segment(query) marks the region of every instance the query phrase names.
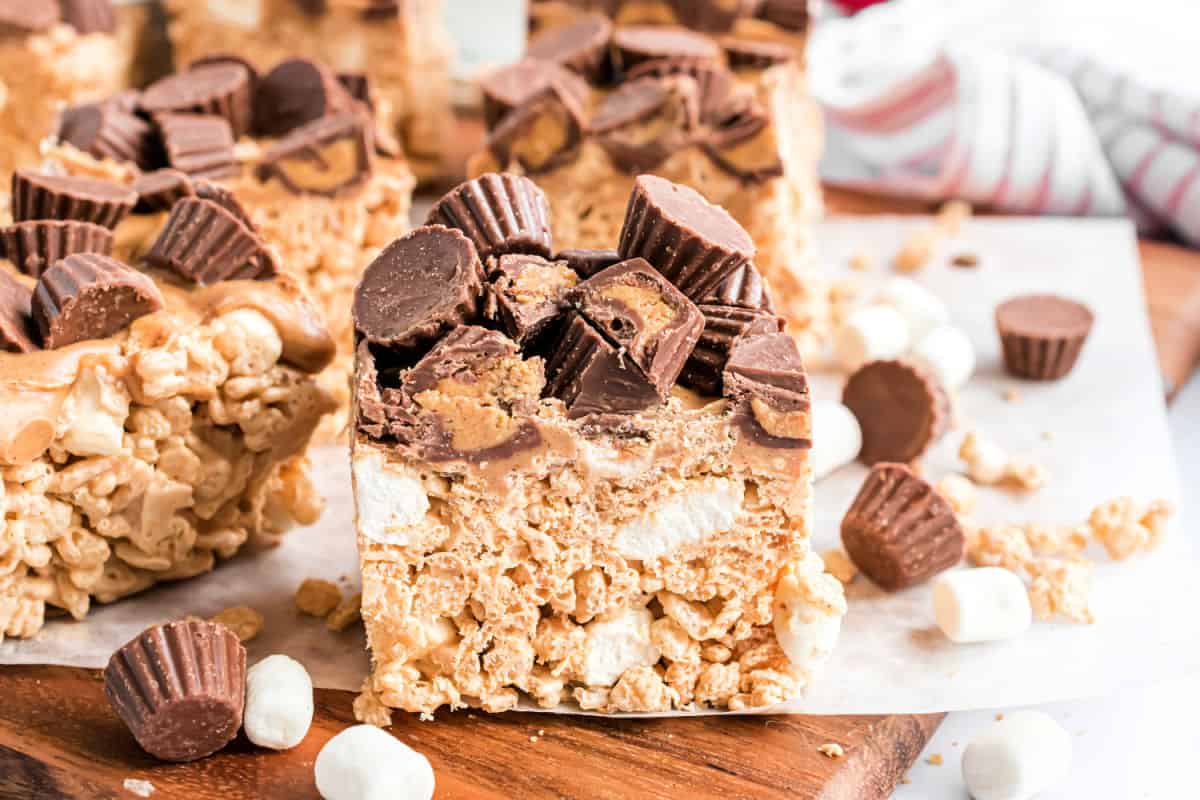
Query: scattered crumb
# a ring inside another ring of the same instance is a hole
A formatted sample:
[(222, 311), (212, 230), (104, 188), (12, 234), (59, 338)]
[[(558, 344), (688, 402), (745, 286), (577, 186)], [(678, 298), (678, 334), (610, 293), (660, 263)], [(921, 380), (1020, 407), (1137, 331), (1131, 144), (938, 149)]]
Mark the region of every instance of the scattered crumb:
[(996, 721), (1000, 721), (1004, 719), (1005, 715), (1002, 713), (998, 713), (994, 716)]
[(892, 265), (895, 270), (902, 272), (915, 272), (924, 268), (932, 258), (935, 248), (944, 234), (938, 227), (920, 229), (912, 233), (893, 257)]
[(873, 264), (873, 259), (870, 254), (864, 250), (860, 250), (852, 254), (849, 260), (849, 264), (850, 268), (859, 271), (865, 271), (870, 269)]
[(1091, 625), (1095, 619), (1088, 605), (1088, 598), (1094, 564), (1088, 559), (1076, 557), (1068, 559), (1040, 558), (1027, 566), (1034, 578), (1028, 590), (1031, 607), (1036, 618), (1044, 621), (1048, 621), (1060, 616), (1072, 622)]
[(1043, 465), (1024, 458), (1010, 456), (1001, 446), (974, 431), (966, 433), (958, 454), (967, 468), (967, 474), (976, 483), (988, 485), (1007, 484), (1029, 491), (1043, 488), (1049, 481), (1049, 472)]
[(154, 785), (150, 782), (146, 780), (130, 778), (126, 778), (123, 782), (123, 788), (127, 791), (139, 797), (146, 798), (150, 797), (155, 791)]
[(969, 515), (973, 512), (977, 504), (977, 493), (975, 485), (966, 477), (956, 473), (945, 475), (938, 483), (935, 488), (939, 495), (949, 503), (955, 514), (960, 516)]
[(954, 255), (950, 262), (952, 266), (963, 268), (973, 268), (978, 266), (980, 262), (979, 256), (972, 252), (964, 252)]
[(308, 578), (303, 581), (298, 588), (295, 595), (295, 604), (300, 611), (305, 614), (318, 617), (325, 617), (338, 606), (342, 599), (341, 592), (337, 585), (327, 580), (315, 578)]
[(209, 621), (220, 624), (231, 630), (238, 638), (243, 643), (251, 640), (256, 637), (263, 627), (264, 621), (263, 615), (256, 610), (247, 606), (237, 606), (222, 610)]
[(1156, 548), (1165, 536), (1168, 521), (1175, 511), (1173, 504), (1163, 499), (1154, 500), (1144, 508), (1140, 508), (1131, 497), (1119, 497), (1098, 506), (1091, 512), (1088, 523), (1096, 538), (1104, 547), (1111, 559), (1121, 561), (1138, 552)]
[(353, 624), (361, 620), (361, 604), (362, 596), (361, 592), (342, 600), (333, 611), (329, 613), (326, 619), (326, 626), (330, 631), (341, 632)]
[(935, 753), (929, 756), (926, 760), (930, 765), (939, 766), (943, 764), (943, 758), (941, 754)]
[(817, 749), (821, 754), (831, 759), (839, 759), (845, 756), (845, 752), (842, 746), (837, 743), (830, 742), (820, 745)]
[(963, 224), (972, 216), (972, 208), (969, 203), (961, 200), (950, 200), (942, 205), (937, 214), (936, 221), (937, 226), (945, 233), (949, 235), (957, 235), (961, 232)]
[(1022, 398), (1020, 391), (1014, 388), (1007, 388), (1003, 394), (1003, 398), (1006, 402), (1013, 403), (1019, 402)]
[(911, 782), (909, 778), (906, 775), (900, 778), (899, 784), (903, 785), (909, 785)]
[(538, 736), (534, 735), (529, 737), (529, 741), (532, 743), (537, 743), (538, 741)]
[(858, 574), (858, 569), (844, 551), (839, 548), (832, 548), (821, 554), (827, 572), (843, 584), (850, 584)]

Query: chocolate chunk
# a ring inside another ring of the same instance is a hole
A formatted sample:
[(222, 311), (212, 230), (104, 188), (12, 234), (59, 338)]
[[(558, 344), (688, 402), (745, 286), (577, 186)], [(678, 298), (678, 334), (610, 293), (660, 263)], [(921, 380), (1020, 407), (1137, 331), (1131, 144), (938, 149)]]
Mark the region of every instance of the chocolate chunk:
[(240, 174), (240, 167), (236, 159), (234, 135), (227, 120), (218, 116), (181, 113), (156, 114), (154, 120), (161, 134), (169, 165), (193, 177), (198, 176), (213, 178), (233, 177)]
[(698, 110), (700, 121), (709, 124), (718, 119), (731, 100), (736, 88), (736, 81), (733, 75), (724, 65), (709, 60), (677, 57), (643, 62), (629, 71), (626, 76), (626, 83), (647, 77), (665, 78), (679, 76), (691, 77), (697, 84)]
[(605, 99), (590, 123), (590, 130), (612, 160), (615, 167), (623, 172), (635, 174), (654, 169), (674, 153), (692, 143), (698, 134), (699, 122), (699, 88), (694, 79), (685, 75), (665, 78), (648, 77), (623, 84)]
[(235, 65), (243, 68), (248, 76), (252, 90), (256, 87), (259, 76), (257, 68), (246, 58), (231, 52), (214, 52), (198, 57), (187, 66), (188, 71), (200, 67), (214, 65)]
[(488, 173), (458, 185), (438, 201), (429, 212), (425, 223), (459, 229), (473, 241), (480, 259), (511, 253), (524, 253), (549, 257), (551, 250), (550, 217), (549, 204), (543, 191), (530, 179), (519, 175)]
[(704, 318), (704, 329), (679, 378), (680, 383), (704, 394), (712, 396), (721, 396), (723, 387), (723, 373), (734, 346), (740, 339), (781, 331), (781, 320), (773, 314), (766, 311), (722, 305), (705, 304), (698, 307)]
[(730, 30), (738, 19), (751, 15), (754, 9), (761, 0), (671, 0), (671, 5), (680, 23), (693, 30), (708, 32), (724, 32)]
[(861, 572), (886, 591), (896, 591), (918, 584), (955, 565), (963, 558), (965, 547), (964, 533), (951, 507), (932, 487), (903, 464), (881, 462), (872, 468), (841, 523), (841, 537), (846, 552)]
[(77, 220), (96, 224), (113, 229), (134, 206), (137, 196), (131, 188), (114, 182), (92, 178), (43, 174), (27, 169), (17, 169), (12, 176), (12, 215), (14, 222), (43, 219), (56, 220)]
[(616, 29), (611, 37), (617, 69), (626, 72), (644, 61), (667, 58), (684, 58), (719, 61), (721, 57), (720, 47), (709, 37), (680, 28), (657, 26), (623, 26)]
[(748, 233), (723, 209), (708, 202), (694, 189), (651, 175), (637, 177), (628, 205), (618, 248), (623, 258), (643, 257), (694, 301), (705, 297), (728, 276), (752, 260), (755, 254), (755, 247)]
[(152, 115), (170, 112), (202, 114), (221, 117), (227, 121), (235, 138), (249, 132), (251, 123), (251, 72), (239, 63), (223, 62), (204, 64), (163, 78), (150, 85), (141, 94), (140, 107)]
[(812, 18), (813, 13), (811, 6), (815, 0), (763, 0), (758, 12), (758, 17), (774, 24), (789, 31), (800, 33), (806, 31)]
[(92, 33), (113, 33), (116, 29), (116, 19), (112, 3), (108, 0), (58, 0), (63, 21), (72, 26), (79, 34), (84, 35)]
[(715, 125), (705, 146), (705, 151), (718, 167), (737, 178), (750, 182), (757, 182), (784, 175), (781, 146), (774, 126), (767, 111), (756, 103), (747, 103)]
[(535, 175), (549, 171), (573, 160), (577, 154), (583, 137), (584, 122), (582, 109), (568, 97), (554, 92), (545, 92), (508, 113), (487, 136), (487, 147), (501, 164), (507, 166), (516, 161), (524, 172)]
[(572, 70), (591, 82), (600, 84), (607, 83), (612, 77), (609, 43), (613, 30), (612, 22), (605, 16), (598, 14), (585, 14), (568, 23), (540, 33), (529, 41), (526, 52), (529, 57), (554, 63)]
[(1094, 322), (1094, 314), (1083, 304), (1056, 295), (1023, 295), (1006, 300), (995, 310), (995, 320), (1001, 341), (1006, 369), (1011, 375), (1031, 380), (1052, 381), (1066, 376), (1074, 367)]
[(721, 38), (720, 43), (725, 52), (730, 67), (734, 69), (765, 69), (796, 60), (797, 55), (795, 49), (787, 44), (776, 41), (729, 36)]
[(336, 79), (348, 93), (356, 100), (373, 110), (375, 105), (372, 96), (372, 87), (369, 75), (365, 72), (352, 71), (348, 72), (336, 72)]
[(332, 197), (362, 185), (371, 176), (374, 155), (370, 127), (365, 117), (359, 114), (342, 113), (312, 121), (292, 131), (265, 152), (256, 170), (258, 179), (265, 182), (276, 178), (289, 191), (295, 194), (314, 194)]
[(367, 267), (355, 292), (352, 309), (356, 330), (370, 342), (400, 349), (413, 349), (425, 346), (452, 328), (475, 319), (479, 310), (482, 291), (482, 268), (473, 243), (459, 231), (438, 225), (426, 225), (393, 242)]
[(17, 353), (27, 353), (41, 349), (37, 343), (36, 327), (31, 316), (32, 291), (10, 274), (7, 270), (0, 268), (0, 350)]
[(357, 102), (341, 84), (334, 73), (322, 64), (305, 58), (293, 58), (280, 63), (259, 80), (254, 100), (254, 128), (257, 134), (264, 136), (282, 136), (303, 125), (319, 118), (343, 112), (354, 112)]
[(704, 328), (704, 319), (698, 308), (645, 260), (636, 258), (611, 266), (581, 283), (568, 293), (567, 299), (589, 323), (604, 334), (646, 377), (664, 402)]
[(125, 329), (136, 319), (163, 308), (163, 298), (152, 280), (146, 275), (104, 255), (92, 253), (73, 254), (56, 262), (43, 272), (33, 293), (31, 312), (45, 348), (55, 349), (81, 341), (107, 338)]
[(811, 447), (810, 395), (806, 373), (794, 339), (785, 332), (741, 337), (734, 339), (722, 377), (722, 393), (734, 401), (736, 418), (741, 431), (752, 441), (761, 447), (784, 449), (805, 449)]
[(531, 344), (547, 331), (568, 307), (567, 294), (579, 281), (578, 275), (564, 262), (551, 262), (538, 256), (522, 254), (507, 254), (493, 260), (490, 289), (489, 317), (497, 321), (502, 329), (515, 341), (523, 346)]
[(145, 257), (146, 262), (154, 266), (170, 269), (185, 278), (205, 286), (226, 280), (263, 278), (270, 276), (269, 267), (260, 257), (263, 245), (260, 239), (232, 213), (214, 201), (195, 197), (184, 197), (175, 203), (162, 230)]
[(0, 0), (0, 37), (7, 35), (20, 36), (47, 30), (60, 21), (60, 10), (59, 3), (52, 0)]
[(153, 125), (140, 117), (112, 102), (81, 105), (67, 108), (60, 119), (57, 135), (58, 140), (71, 145), (95, 158), (134, 163), (140, 168), (150, 168), (161, 159), (162, 154)]
[(599, 331), (577, 313), (571, 313), (568, 317), (556, 350), (550, 354), (546, 366), (547, 381), (546, 394), (561, 399), (566, 406), (570, 418), (575, 419), (594, 414), (627, 414), (636, 413), (659, 403), (660, 398), (654, 386), (642, 371)]
[(514, 64), (494, 70), (483, 77), (480, 83), (483, 100), (485, 123), (488, 129), (492, 129), (511, 111), (547, 94), (555, 96), (563, 103), (575, 109), (585, 107), (589, 91), (587, 84), (576, 74), (565, 68), (549, 62), (532, 59), (525, 59)]
[(133, 188), (138, 194), (138, 202), (134, 209), (134, 213), (152, 213), (170, 210), (178, 199), (196, 194), (192, 182), (186, 174), (174, 169), (162, 169), (151, 172), (143, 173), (136, 178), (132, 184)]
[(141, 746), (149, 754), (165, 761), (191, 761), (213, 754), (234, 739), (241, 727), (245, 697), (246, 651), (232, 631), (219, 624), (192, 619), (151, 627), (113, 653), (104, 671), (104, 689), (110, 703)]
[(949, 417), (948, 399), (944, 391), (931, 374), (907, 361), (878, 360), (868, 362), (851, 375), (843, 389), (843, 403), (854, 413), (862, 429), (863, 445), (858, 459), (870, 466), (881, 461), (908, 463), (920, 457), (945, 432)]
[(772, 313), (774, 309), (767, 284), (753, 263), (749, 263), (727, 277), (702, 301), (706, 304), (729, 306), (755, 310), (760, 309)]
[(36, 220), (19, 223), (0, 229), (0, 254), (15, 265), (22, 273), (38, 278), (47, 268), (60, 259), (76, 253), (96, 253), (107, 255), (111, 252), (113, 237), (110, 230), (101, 226), (75, 220)]
[(583, 278), (589, 278), (604, 269), (622, 261), (621, 255), (614, 249), (594, 249), (572, 248), (559, 251), (555, 257), (556, 260), (565, 261), (570, 268)]

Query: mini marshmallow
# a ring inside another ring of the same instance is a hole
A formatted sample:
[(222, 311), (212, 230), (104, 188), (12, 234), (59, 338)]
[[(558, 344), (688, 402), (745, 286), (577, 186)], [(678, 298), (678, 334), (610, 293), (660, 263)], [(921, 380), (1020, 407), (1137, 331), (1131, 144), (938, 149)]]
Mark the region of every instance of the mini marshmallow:
[(1020, 578), (1011, 571), (998, 567), (979, 567), (948, 572), (939, 577), (933, 587), (934, 616), (939, 627), (948, 638), (957, 643), (987, 642), (1014, 637), (1028, 629), (1032, 620), (1032, 613), (1026, 589)]
[(1041, 711), (1023, 711), (1008, 715), (970, 743), (963, 754), (962, 769), (964, 780), (971, 795), (976, 800), (1028, 800), (1063, 779), (1069, 772), (1072, 748), (1068, 734), (1053, 718)]
[(862, 447), (862, 433), (857, 418), (844, 404), (836, 401), (824, 401), (813, 404), (811, 412), (813, 433), (813, 441), (809, 458), (815, 481), (856, 460)]
[(880, 289), (873, 299), (873, 303), (893, 308), (903, 316), (907, 323), (913, 341), (918, 341), (932, 329), (949, 321), (949, 314), (945, 305), (939, 297), (930, 290), (910, 278), (897, 276), (888, 280)]
[(857, 309), (840, 326), (834, 338), (834, 351), (836, 359), (845, 371), (852, 372), (865, 363), (872, 360), (897, 358), (905, 353), (910, 343), (910, 334), (908, 325), (901, 313), (889, 306), (879, 305)]
[(975, 367), (975, 353), (970, 340), (962, 330), (952, 325), (939, 325), (929, 331), (917, 341), (908, 357), (932, 373), (947, 390), (958, 390), (967, 383)]
[(363, 724), (347, 728), (326, 743), (317, 756), (314, 769), (316, 786), (323, 800), (431, 800), (435, 786), (434, 772), (427, 759), (382, 729)]
[(246, 735), (254, 744), (276, 750), (284, 750), (294, 747), (304, 739), (312, 723), (314, 707), (313, 700), (313, 689), (310, 677), (303, 665), (286, 655), (271, 655), (252, 666), (246, 673), (246, 697), (243, 724)]

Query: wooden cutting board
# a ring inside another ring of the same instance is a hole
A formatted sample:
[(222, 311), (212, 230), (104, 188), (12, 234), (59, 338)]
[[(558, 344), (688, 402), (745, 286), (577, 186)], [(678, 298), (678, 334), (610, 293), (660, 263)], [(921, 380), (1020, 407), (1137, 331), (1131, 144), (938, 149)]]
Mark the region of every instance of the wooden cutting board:
[[(658, 720), (616, 720), (513, 713), (496, 716), (461, 712), (439, 714), (431, 724), (397, 713), (391, 732), (429, 757), (437, 777), (437, 798), (686, 798), (696, 800), (746, 798), (810, 798), (814, 800), (877, 800), (888, 797), (939, 723), (943, 715), (735, 717)], [(156, 788), (153, 798), (303, 800), (317, 797), (312, 772), (315, 756), (327, 739), (352, 722), (352, 693), (318, 690), (315, 727), (300, 747), (285, 753), (262, 752), (241, 738), (214, 757), (189, 765), (164, 765), (143, 754), (105, 702), (97, 671), (54, 667), (1, 667), (0, 672), (0, 798), (88, 798), (133, 798), (122, 786), (126, 778), (149, 780)], [(1163, 371), (1171, 388), (1180, 387), (1200, 359), (1200, 255), (1165, 243), (1141, 244), (1149, 304)], [(923, 209), (832, 193), (834, 210), (873, 213)], [(846, 755), (834, 760), (817, 751), (824, 743), (840, 743)]]

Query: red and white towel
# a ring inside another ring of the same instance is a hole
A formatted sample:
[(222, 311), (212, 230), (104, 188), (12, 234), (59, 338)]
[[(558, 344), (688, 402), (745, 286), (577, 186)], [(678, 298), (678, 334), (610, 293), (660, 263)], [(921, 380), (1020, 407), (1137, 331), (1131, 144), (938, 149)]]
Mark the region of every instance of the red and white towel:
[(1200, 100), (1149, 90), (1127, 76), (1068, 49), (1021, 50), (961, 42), (922, 4), (898, 1), (844, 19), (826, 20), (818, 27), (810, 48), (813, 91), (824, 108), (828, 132), (824, 179), (852, 187), (932, 198), (959, 197), (981, 205), (1019, 213), (1132, 217), (1144, 232), (1170, 232), (1200, 248)]

